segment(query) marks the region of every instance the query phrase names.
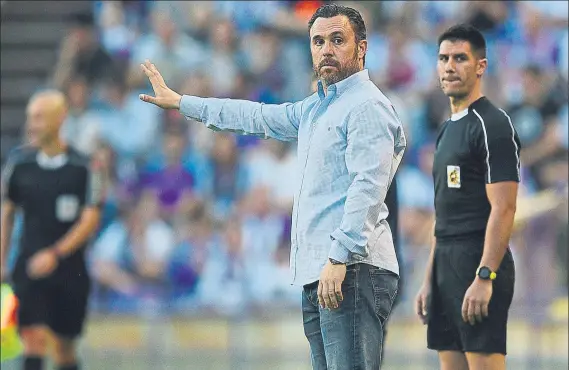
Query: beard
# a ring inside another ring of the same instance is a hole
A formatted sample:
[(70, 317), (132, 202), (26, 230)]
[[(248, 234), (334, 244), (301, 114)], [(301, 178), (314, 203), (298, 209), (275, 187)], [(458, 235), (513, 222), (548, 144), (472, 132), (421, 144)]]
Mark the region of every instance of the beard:
[[(313, 69), (316, 77), (326, 85), (324, 86), (329, 86), (343, 80), (348, 77), (360, 71), (357, 49), (356, 49), (352, 59), (348, 60), (343, 66), (338, 61), (330, 59), (326, 59), (322, 60), (319, 64), (314, 66)], [(335, 70), (325, 72), (321, 71), (323, 66), (331, 66), (335, 67)]]

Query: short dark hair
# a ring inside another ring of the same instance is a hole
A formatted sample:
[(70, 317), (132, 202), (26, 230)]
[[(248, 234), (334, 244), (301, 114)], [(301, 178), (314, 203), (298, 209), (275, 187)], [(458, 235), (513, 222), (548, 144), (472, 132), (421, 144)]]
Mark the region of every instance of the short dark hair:
[(480, 59), (486, 58), (486, 42), (482, 33), (475, 27), (469, 24), (457, 24), (449, 28), (440, 35), (438, 39), (438, 44), (439, 48), (443, 41), (449, 41), (453, 42), (458, 41), (466, 41), (470, 43), (472, 51)]
[(325, 4), (320, 6), (312, 16), (308, 23), (308, 31), (310, 31), (317, 18), (331, 18), (340, 15), (346, 16), (348, 19), (354, 31), (356, 42), (359, 42), (367, 39), (365, 23), (360, 13), (356, 9), (336, 4)]

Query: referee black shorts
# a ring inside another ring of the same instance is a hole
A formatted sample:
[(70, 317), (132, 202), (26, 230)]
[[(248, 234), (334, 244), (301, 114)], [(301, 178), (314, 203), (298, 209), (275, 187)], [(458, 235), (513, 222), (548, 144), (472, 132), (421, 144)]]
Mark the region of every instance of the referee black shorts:
[(13, 288), (19, 304), (17, 313), (18, 325), (20, 329), (31, 326), (44, 325), (51, 329), (56, 335), (70, 340), (75, 339), (81, 335), (86, 317), (90, 290), (90, 281), (86, 275), (70, 279), (62, 279), (58, 276), (35, 280), (20, 276), (13, 278)]
[(514, 262), (510, 249), (508, 249), (497, 272), (497, 277), (493, 284), (493, 292), (489, 307), (489, 313), (482, 323), (477, 323), (473, 326), (463, 321), (462, 316), (462, 305), (465, 294), (474, 279), (481, 260), (484, 243), (484, 236), (480, 236), (441, 240), (437, 240), (433, 266), (432, 287), (428, 321), (427, 340), (429, 349), (440, 351), (451, 351), (507, 354), (507, 328), (508, 314), (514, 293), (515, 273)]

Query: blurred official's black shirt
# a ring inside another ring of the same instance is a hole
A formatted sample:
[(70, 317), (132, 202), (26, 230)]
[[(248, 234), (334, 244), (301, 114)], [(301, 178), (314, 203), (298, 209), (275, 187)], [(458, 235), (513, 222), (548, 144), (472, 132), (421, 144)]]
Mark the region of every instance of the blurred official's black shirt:
[[(14, 278), (24, 278), (26, 261), (35, 253), (44, 248), (51, 247), (66, 234), (79, 219), (84, 207), (100, 205), (101, 199), (100, 180), (91, 169), (89, 159), (83, 156), (70, 147), (66, 152), (51, 158), (31, 147), (19, 147), (10, 154), (2, 178), (2, 198), (10, 201), (23, 211), (23, 228), (19, 246), (19, 253), (14, 272)], [(60, 261), (60, 272), (74, 275), (85, 272), (84, 253), (84, 245), (74, 254)]]
[(440, 238), (471, 234), (481, 234), (485, 232), (491, 208), (486, 193), (486, 184), (508, 181), (520, 182), (520, 141), (512, 123), (506, 112), (496, 107), (486, 98), (482, 97), (470, 105), (468, 109), (455, 114), (442, 125), (437, 140), (433, 169), (435, 192), (435, 210), (436, 216), (435, 237)]

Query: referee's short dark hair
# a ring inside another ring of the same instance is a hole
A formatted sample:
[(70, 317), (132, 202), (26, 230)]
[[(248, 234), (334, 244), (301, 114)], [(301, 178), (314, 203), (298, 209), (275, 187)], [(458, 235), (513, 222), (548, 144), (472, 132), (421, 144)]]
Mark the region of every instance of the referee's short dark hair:
[(470, 43), (473, 53), (480, 59), (486, 58), (486, 42), (482, 33), (475, 27), (469, 24), (457, 24), (449, 28), (440, 35), (438, 39), (438, 44), (439, 48), (443, 41), (449, 41), (453, 42), (458, 41), (466, 41)]

